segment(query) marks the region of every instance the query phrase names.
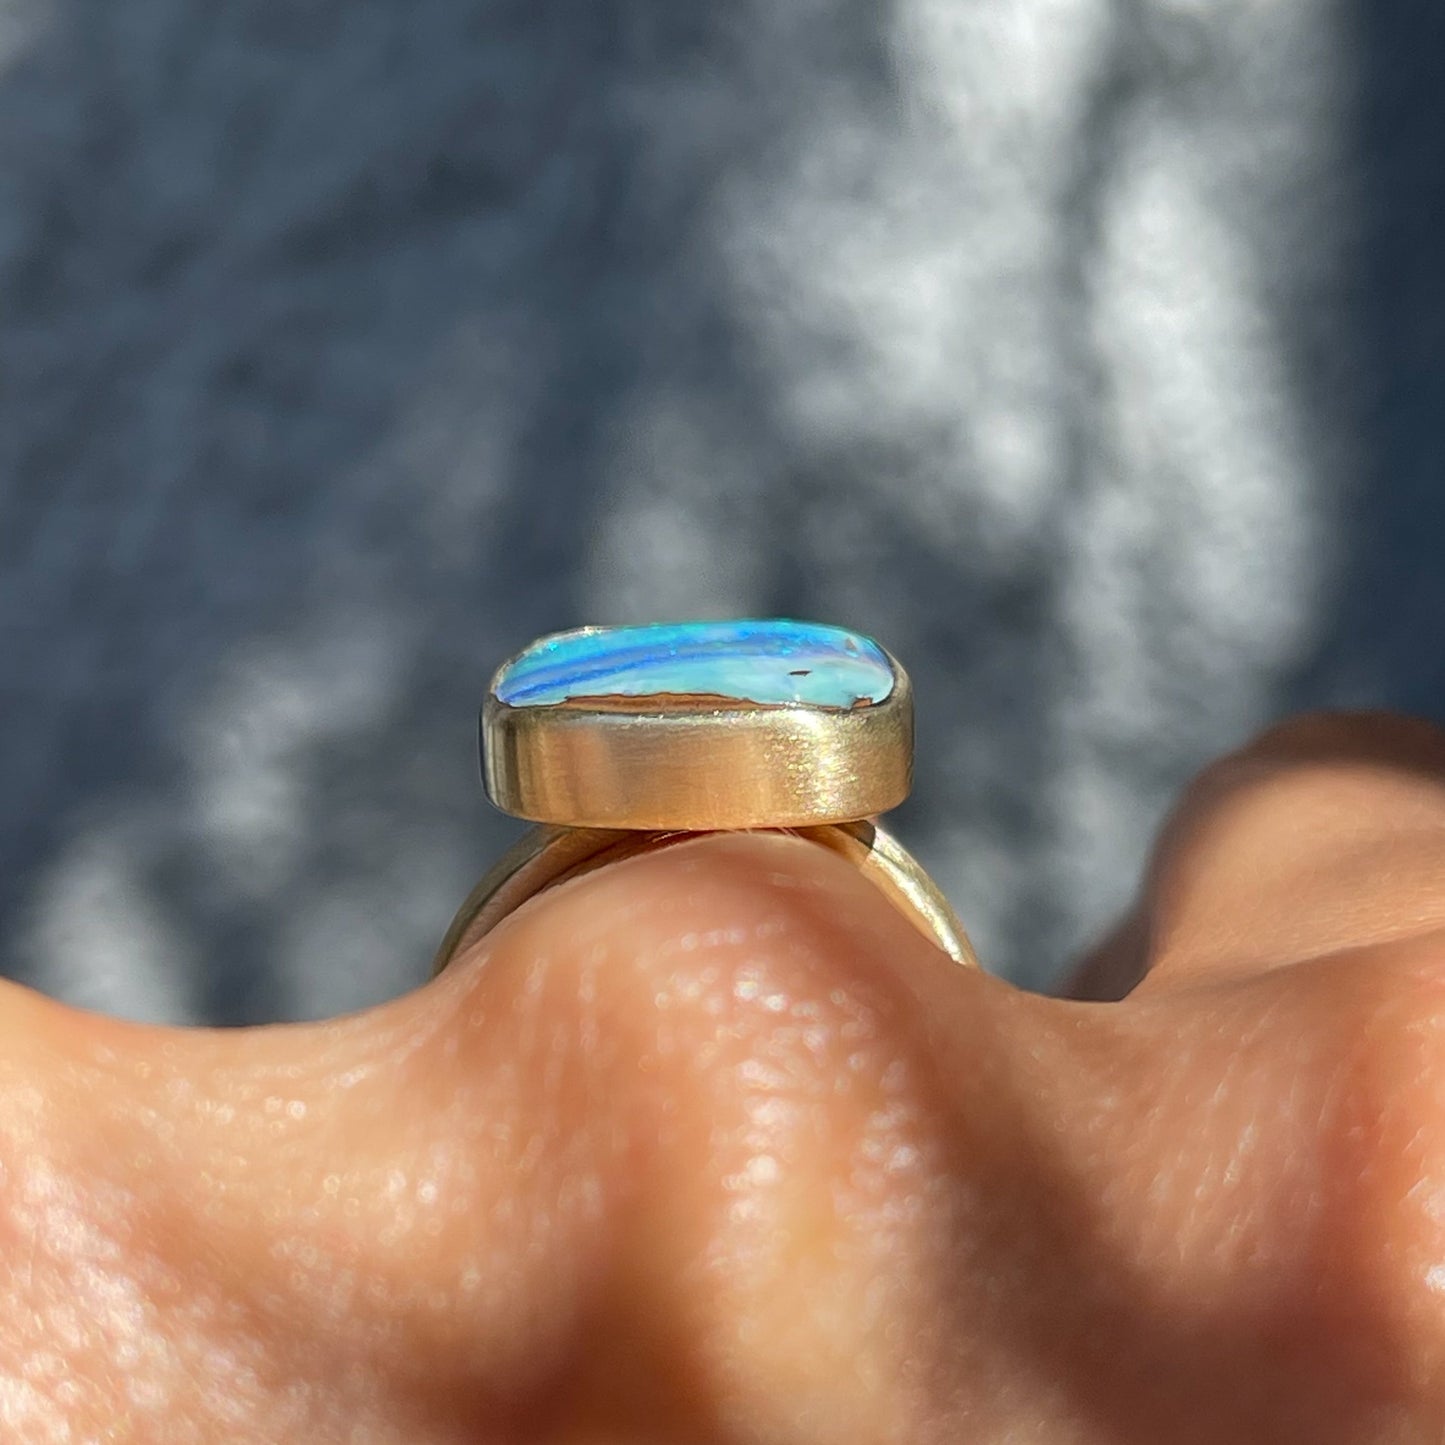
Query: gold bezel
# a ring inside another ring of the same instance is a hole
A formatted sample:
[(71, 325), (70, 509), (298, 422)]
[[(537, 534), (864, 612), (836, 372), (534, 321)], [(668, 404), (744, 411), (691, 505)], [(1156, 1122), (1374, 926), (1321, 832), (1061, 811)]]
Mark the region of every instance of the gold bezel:
[(489, 797), (500, 810), (533, 821), (580, 828), (694, 831), (809, 827), (873, 817), (899, 804), (910, 791), (913, 748), (913, 694), (905, 669), (882, 648), (892, 671), (893, 688), (883, 701), (840, 710), (804, 705), (713, 705), (682, 698), (659, 705), (658, 698), (639, 700), (637, 712), (620, 700), (603, 705), (571, 702), (515, 707), (499, 701), (494, 687), (509, 663), (495, 675), (482, 710), (480, 731), (484, 782)]

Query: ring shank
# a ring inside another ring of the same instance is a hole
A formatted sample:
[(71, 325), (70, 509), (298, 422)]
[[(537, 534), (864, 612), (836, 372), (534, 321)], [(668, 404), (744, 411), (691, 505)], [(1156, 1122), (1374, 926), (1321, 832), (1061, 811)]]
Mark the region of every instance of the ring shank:
[[(627, 829), (570, 828), (547, 825), (534, 828), (481, 879), (456, 914), (433, 959), (433, 976), (471, 947), (526, 901), (556, 884), (612, 863), (697, 836), (696, 832), (643, 832)], [(978, 961), (964, 929), (937, 885), (893, 836), (871, 821), (779, 830), (828, 848), (857, 867), (923, 935), (961, 965), (978, 967)]]

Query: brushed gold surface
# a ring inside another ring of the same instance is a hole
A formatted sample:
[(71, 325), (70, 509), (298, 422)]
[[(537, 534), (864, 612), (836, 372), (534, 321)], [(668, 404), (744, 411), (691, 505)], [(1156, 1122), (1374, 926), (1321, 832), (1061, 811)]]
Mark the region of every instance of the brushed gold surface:
[(756, 828), (800, 828), (852, 821), (885, 812), (906, 798), (912, 782), (913, 693), (905, 670), (889, 655), (896, 682), (884, 701), (843, 710), (801, 705), (726, 705), (726, 700), (655, 696), (625, 707), (612, 697), (537, 706), (510, 707), (489, 690), (481, 718), (483, 772), (488, 795), (501, 810), (532, 821), (592, 829), (711, 831)]
[[(486, 874), (458, 910), (433, 960), (433, 975), (470, 948), (523, 903), (552, 886), (620, 860), (677, 843), (697, 833), (573, 828), (546, 826), (533, 829)], [(960, 921), (937, 886), (897, 840), (872, 821), (857, 821), (845, 824), (782, 830), (830, 849), (857, 867), (923, 935), (931, 940), (958, 964), (978, 967), (977, 957)]]

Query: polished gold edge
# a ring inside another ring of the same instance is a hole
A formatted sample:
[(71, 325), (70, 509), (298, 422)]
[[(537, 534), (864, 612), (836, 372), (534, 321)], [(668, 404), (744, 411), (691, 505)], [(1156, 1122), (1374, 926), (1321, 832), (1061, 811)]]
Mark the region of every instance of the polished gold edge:
[[(465, 952), (526, 901), (558, 883), (631, 856), (665, 847), (697, 834), (689, 832), (641, 832), (619, 829), (580, 829), (544, 826), (533, 829), (480, 880), (457, 912), (433, 959), (433, 974), (440, 973), (452, 959)], [(890, 834), (874, 823), (862, 822), (784, 830), (830, 849), (857, 867), (917, 929), (959, 964), (977, 967), (979, 962), (963, 927), (943, 893), (906, 849)]]
[(910, 791), (913, 747), (912, 684), (900, 663), (885, 651), (895, 679), (891, 693), (881, 702), (844, 710), (800, 706), (656, 707), (645, 712), (620, 711), (614, 704), (509, 707), (489, 689), (481, 720), (483, 770), (488, 795), (499, 808), (518, 817), (577, 828), (704, 831), (818, 826), (878, 815), (899, 804)]

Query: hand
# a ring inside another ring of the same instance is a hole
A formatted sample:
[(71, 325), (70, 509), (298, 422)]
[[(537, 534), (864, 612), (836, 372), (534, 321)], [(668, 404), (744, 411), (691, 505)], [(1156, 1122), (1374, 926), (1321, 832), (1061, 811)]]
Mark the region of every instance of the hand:
[(434, 982), (381, 1008), (325, 1024), (222, 1032), (138, 1027), (76, 1012), (10, 985), (0, 996), (0, 1420), (5, 1441), (699, 1442), (1088, 1442), (1439, 1442), (1445, 1429), (1445, 737), (1424, 725), (1383, 717), (1319, 717), (1286, 726), (1203, 775), (1167, 826), (1136, 916), (1086, 968), (1076, 992), (1124, 994), (1120, 1003), (1036, 997), (950, 964), (843, 863), (818, 847), (774, 836), (712, 836), (609, 868), (536, 899)]

